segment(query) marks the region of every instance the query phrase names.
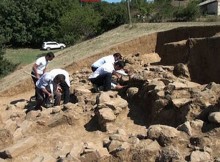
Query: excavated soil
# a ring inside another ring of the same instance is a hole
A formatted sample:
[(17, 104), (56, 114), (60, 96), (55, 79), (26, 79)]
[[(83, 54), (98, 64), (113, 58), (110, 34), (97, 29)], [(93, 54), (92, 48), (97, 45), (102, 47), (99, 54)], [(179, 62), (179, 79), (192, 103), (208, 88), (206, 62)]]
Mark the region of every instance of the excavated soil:
[[(58, 68), (63, 68), (69, 71), (70, 74), (84, 67), (88, 67), (96, 60), (101, 57), (115, 52), (119, 52), (125, 56), (129, 54), (136, 53), (145, 54), (155, 52), (159, 54), (162, 59), (161, 64), (173, 64), (181, 60), (183, 58), (187, 50), (186, 47), (182, 49), (177, 48), (178, 52), (177, 52), (174, 47), (172, 51), (164, 45), (171, 42), (176, 42), (189, 39), (190, 38), (195, 38), (210, 37), (214, 35), (219, 32), (219, 26), (218, 22), (212, 23), (198, 23), (177, 23), (145, 24), (135, 24), (133, 28), (129, 28), (125, 25), (104, 34), (91, 40), (86, 41), (75, 45), (57, 53), (56, 54), (56, 58), (49, 64), (49, 69)], [(31, 71), (32, 64), (30, 64), (17, 70), (13, 73), (6, 77), (0, 80), (0, 97), (7, 97), (15, 95), (26, 92), (33, 88), (31, 77), (26, 73)], [(199, 46), (200, 50), (203, 51), (203, 46)], [(165, 55), (175, 56), (171, 58)], [(211, 47), (209, 48), (213, 49), (215, 48)], [(214, 49), (216, 50), (220, 49), (218, 48)]]
[[(49, 69), (58, 68), (64, 68), (72, 75), (77, 75), (79, 71), (82, 72), (85, 68), (85, 74), (94, 61), (101, 57), (114, 52), (120, 52), (124, 57), (132, 55), (137, 56), (142, 56), (139, 61), (140, 65), (147, 68), (148, 64), (159, 66), (173, 66), (179, 63), (187, 64), (191, 81), (201, 84), (207, 84), (211, 82), (220, 83), (220, 79), (219, 75), (220, 71), (220, 60), (219, 49), (220, 37), (217, 36), (220, 31), (220, 24), (204, 23), (191, 23), (177, 24), (138, 24), (131, 29), (127, 28), (127, 26), (123, 26), (98, 37), (73, 46), (57, 53), (55, 58), (49, 65)], [(23, 155), (7, 161), (26, 161), (35, 159), (42, 156), (46, 159), (50, 159), (47, 154), (53, 152), (53, 156), (62, 156), (69, 147), (68, 143), (92, 142), (98, 145), (102, 145), (102, 140), (109, 136), (109, 133), (104, 133), (97, 127), (96, 122), (90, 119), (93, 114), (85, 112), (74, 125), (62, 124), (44, 128), (44, 123), (40, 123), (34, 131), (30, 132), (26, 131), (26, 138), (30, 135), (35, 137), (38, 141), (39, 145), (33, 148), (36, 152), (24, 152)], [(33, 93), (33, 84), (30, 76), (25, 73), (31, 71), (32, 63), (17, 70), (0, 81), (0, 108), (5, 109), (11, 104), (15, 104), (21, 102), (28, 102)], [(129, 101), (129, 98), (123, 97), (128, 100), (129, 109), (123, 112), (117, 119), (115, 127), (125, 130), (127, 134), (146, 134), (146, 128), (152, 124), (143, 113), (143, 108), (147, 104), (140, 99), (134, 99)], [(160, 118), (156, 122), (168, 125), (175, 126), (183, 123), (178, 123), (172, 124)], [(6, 121), (9, 116), (5, 113), (1, 120)], [(217, 133), (211, 131), (216, 137), (220, 134), (217, 129)], [(213, 154), (216, 158), (218, 153), (213, 149)], [(124, 161), (119, 159), (112, 158), (111, 161)], [(184, 144), (182, 150), (188, 152)], [(80, 87), (83, 83), (81, 82), (77, 84)], [(208, 136), (207, 132), (204, 136)], [(134, 71), (139, 69), (133, 69)], [(165, 116), (168, 114), (162, 114)], [(146, 111), (145, 113), (150, 113)]]

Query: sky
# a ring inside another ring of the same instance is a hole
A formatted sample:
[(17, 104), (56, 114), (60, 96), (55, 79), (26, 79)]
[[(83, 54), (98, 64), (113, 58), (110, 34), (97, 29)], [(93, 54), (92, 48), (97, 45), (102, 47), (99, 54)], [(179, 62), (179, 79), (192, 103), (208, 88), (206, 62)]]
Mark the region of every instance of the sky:
[(116, 3), (122, 1), (120, 0), (102, 0), (110, 3)]
[[(102, 0), (110, 3), (116, 3), (122, 1), (120, 0)], [(148, 2), (152, 2), (154, 0), (147, 0)]]

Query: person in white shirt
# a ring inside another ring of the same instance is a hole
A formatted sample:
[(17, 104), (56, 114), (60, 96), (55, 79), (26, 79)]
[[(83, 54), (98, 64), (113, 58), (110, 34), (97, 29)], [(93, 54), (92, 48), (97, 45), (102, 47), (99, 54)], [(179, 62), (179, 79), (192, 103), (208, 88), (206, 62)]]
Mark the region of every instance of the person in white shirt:
[[(107, 91), (111, 89), (112, 83), (112, 75), (114, 75), (118, 76), (118, 75), (115, 71), (123, 69), (124, 65), (124, 62), (120, 60), (113, 63), (106, 63), (102, 65), (95, 71), (89, 76), (89, 80), (95, 85), (98, 87), (102, 86), (103, 87), (103, 91)], [(114, 86), (114, 89), (120, 89), (124, 87), (118, 84)]]
[[(35, 110), (41, 110), (41, 106), (46, 102), (47, 102), (48, 98), (54, 97), (54, 95), (57, 90), (58, 84), (65, 82), (65, 76), (62, 74), (56, 75), (54, 78), (49, 72), (45, 72), (36, 83), (36, 103)], [(54, 105), (56, 106), (56, 99), (55, 97), (55, 101)]]
[(106, 63), (109, 63), (114, 64), (114, 62), (115, 62), (122, 59), (122, 57), (120, 53), (115, 53), (112, 55), (106, 56), (101, 58), (94, 62), (91, 66), (92, 71), (94, 72), (97, 68)]
[[(62, 74), (65, 76), (65, 82), (60, 83), (59, 86), (61, 87), (63, 96), (63, 104), (67, 104), (69, 102), (70, 96), (70, 89), (69, 91), (70, 85), (70, 81), (69, 74), (66, 70), (62, 69), (54, 69), (50, 71), (49, 74), (53, 77), (51, 78), (55, 78), (57, 75)], [(60, 97), (58, 93), (57, 95), (58, 99), (56, 100), (59, 100), (57, 104), (59, 105), (61, 100), (61, 94)]]
[[(47, 55), (41, 57), (37, 59), (32, 68), (31, 76), (35, 86), (36, 86), (36, 83), (39, 78), (46, 72), (46, 68), (48, 64), (49, 61), (53, 60), (54, 56), (55, 57), (54, 53), (50, 52), (46, 54)], [(36, 91), (35, 93), (35, 98), (36, 96)]]

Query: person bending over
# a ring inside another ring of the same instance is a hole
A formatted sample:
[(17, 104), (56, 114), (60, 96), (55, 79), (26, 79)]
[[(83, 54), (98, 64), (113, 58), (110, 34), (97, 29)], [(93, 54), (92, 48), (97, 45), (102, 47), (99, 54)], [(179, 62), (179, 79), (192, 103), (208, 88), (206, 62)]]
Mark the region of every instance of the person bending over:
[(93, 72), (102, 65), (106, 63), (109, 63), (114, 64), (114, 62), (115, 62), (122, 59), (122, 57), (120, 53), (114, 53), (113, 55), (109, 55), (101, 58), (94, 62), (91, 66), (91, 68)]
[(52, 78), (55, 78), (57, 75), (62, 74), (65, 76), (65, 82), (60, 83), (59, 85), (61, 89), (60, 89), (61, 91), (56, 92), (57, 98), (58, 96), (57, 100), (59, 100), (58, 103), (59, 101), (58, 105), (60, 103), (61, 99), (61, 94), (63, 94), (63, 104), (67, 104), (69, 102), (70, 96), (70, 81), (69, 74), (66, 70), (62, 69), (54, 69), (49, 72)]
[[(120, 60), (113, 63), (106, 63), (102, 65), (97, 69), (89, 76), (89, 80), (95, 85), (98, 87), (102, 86), (103, 87), (103, 91), (106, 91), (111, 90), (112, 84), (112, 75), (117, 75), (115, 76), (120, 77), (116, 71), (119, 70), (123, 69), (124, 65), (124, 62)], [(114, 89), (120, 89), (124, 87), (119, 84), (115, 84)]]
[(59, 103), (59, 102), (55, 95), (54, 95), (56, 91), (59, 91), (58, 85), (61, 83), (65, 82), (65, 76), (62, 74), (57, 75), (54, 79), (53, 77), (50, 73), (46, 72), (45, 74), (40, 77), (40, 78), (36, 83), (36, 95), (37, 93), (36, 99), (36, 103), (35, 110), (42, 110), (41, 106), (45, 103), (47, 102), (48, 98), (54, 99), (54, 106), (58, 105)]

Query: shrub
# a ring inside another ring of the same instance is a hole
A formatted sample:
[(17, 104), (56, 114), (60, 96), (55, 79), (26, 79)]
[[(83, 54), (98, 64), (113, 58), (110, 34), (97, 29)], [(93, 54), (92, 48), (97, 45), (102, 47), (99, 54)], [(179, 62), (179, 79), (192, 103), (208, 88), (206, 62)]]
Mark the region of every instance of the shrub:
[(11, 63), (11, 62), (4, 58), (4, 56), (5, 52), (2, 44), (0, 44), (0, 78), (1, 78), (5, 76), (11, 72), (15, 70), (15, 68), (19, 65), (17, 64)]
[(176, 22), (177, 21), (190, 21), (194, 20), (198, 17), (200, 16), (200, 10), (196, 1), (191, 1), (187, 6), (186, 8), (180, 8), (176, 10), (178, 11), (174, 12), (173, 16)]

